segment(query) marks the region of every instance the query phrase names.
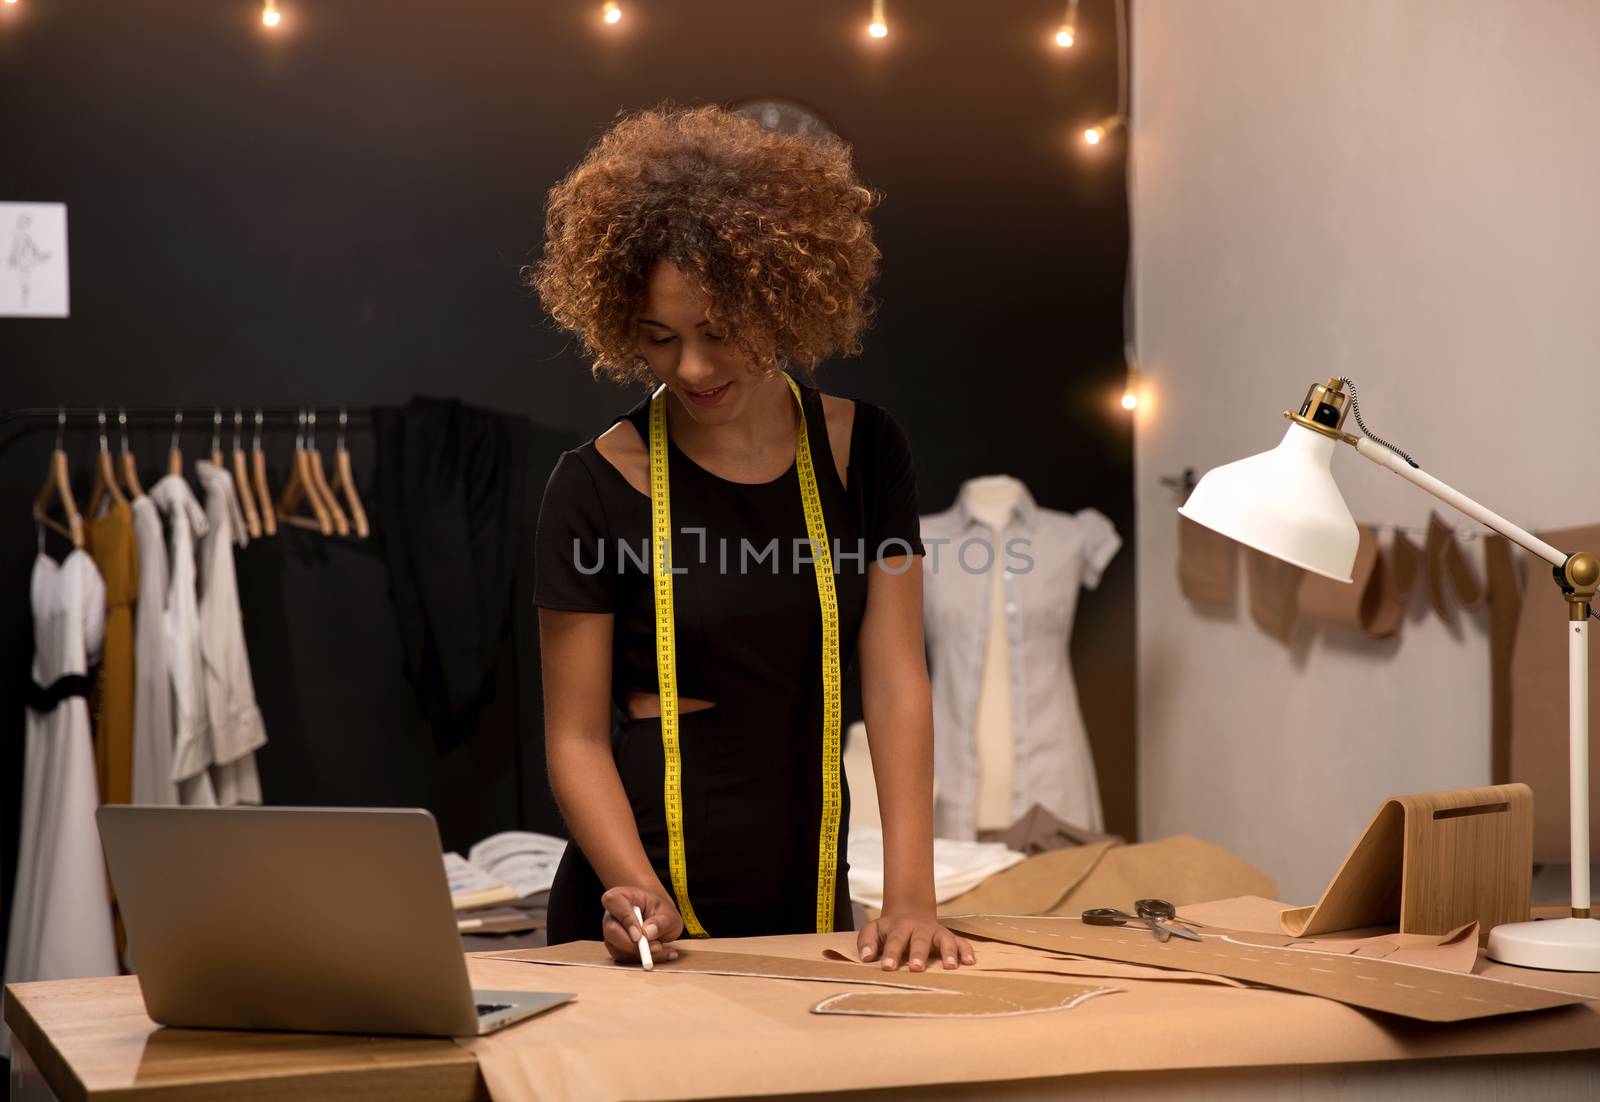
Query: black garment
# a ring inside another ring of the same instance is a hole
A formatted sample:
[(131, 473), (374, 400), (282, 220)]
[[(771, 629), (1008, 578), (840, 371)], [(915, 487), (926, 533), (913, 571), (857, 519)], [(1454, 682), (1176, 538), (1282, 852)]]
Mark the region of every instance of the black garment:
[(42, 686), (30, 679), (27, 701), (29, 708), (38, 713), (47, 713), (54, 710), (62, 700), (75, 696), (88, 698), (91, 685), (89, 676), (81, 674), (68, 674), (62, 676), (47, 686)]
[(374, 410), (377, 451), (379, 529), (388, 561), (393, 598), (399, 622), (406, 672), (423, 715), (433, 721), (442, 745), (455, 742), (474, 726), (462, 718), (474, 716), (493, 695), (495, 657), (510, 622), (512, 593), (524, 535), (531, 424), (526, 418), (468, 406), (457, 401), (419, 398), (402, 408)]
[[(676, 638), (678, 694), (714, 702), (714, 707), (679, 716), (688, 894), (702, 923), (713, 937), (814, 931), (822, 785), (821, 620), (796, 467), (767, 484), (740, 484), (721, 479), (695, 464), (669, 440), (672, 523)], [(535, 603), (545, 608), (613, 613), (613, 750), (646, 852), (663, 884), (669, 887), (659, 718), (631, 719), (624, 706), (628, 691), (658, 692), (649, 548), (650, 504), (596, 449), (592, 440), (563, 455), (547, 485), (539, 522)], [(858, 401), (851, 437), (848, 490), (839, 481), (818, 390), (799, 379), (818, 487), (833, 553), (839, 610), (841, 670), (852, 668), (867, 595), (867, 564), (884, 557), (922, 553), (912, 458), (904, 433), (882, 408)], [(550, 943), (600, 936), (600, 882), (577, 846), (569, 846), (553, 885), (550, 906)], [(835, 928), (851, 927), (845, 844), (848, 790), (839, 829)], [(624, 415), (648, 442), (648, 397)]]

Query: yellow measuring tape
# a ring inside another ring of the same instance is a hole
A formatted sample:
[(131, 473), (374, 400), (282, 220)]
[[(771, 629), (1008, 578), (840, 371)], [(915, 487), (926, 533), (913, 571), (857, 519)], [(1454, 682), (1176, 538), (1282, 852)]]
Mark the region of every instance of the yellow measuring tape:
[[(696, 938), (709, 936), (694, 912), (688, 893), (682, 805), (682, 767), (680, 747), (671, 548), (670, 494), (667, 463), (666, 387), (662, 384), (652, 396), (650, 412), (652, 551), (657, 660), (664, 759), (664, 791), (669, 848), (669, 868), (675, 900), (688, 933)], [(823, 798), (816, 900), (816, 928), (819, 933), (832, 932), (838, 852), (838, 828), (842, 810), (840, 767), (841, 690), (838, 607), (831, 555), (811, 453), (801, 391), (793, 379), (784, 375), (800, 409), (797, 431), (796, 462), (822, 617), (823, 743)]]

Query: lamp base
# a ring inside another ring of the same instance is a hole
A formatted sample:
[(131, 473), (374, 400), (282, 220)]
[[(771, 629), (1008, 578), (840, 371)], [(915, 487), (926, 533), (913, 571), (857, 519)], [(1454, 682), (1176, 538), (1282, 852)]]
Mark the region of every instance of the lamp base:
[(1501, 924), (1490, 931), (1486, 953), (1491, 959), (1508, 964), (1539, 969), (1578, 972), (1600, 972), (1600, 921), (1580, 917)]

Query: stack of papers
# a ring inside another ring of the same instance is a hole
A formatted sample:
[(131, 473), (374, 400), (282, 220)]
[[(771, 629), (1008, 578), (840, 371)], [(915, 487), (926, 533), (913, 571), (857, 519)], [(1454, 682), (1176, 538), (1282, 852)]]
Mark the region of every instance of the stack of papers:
[(453, 852), (444, 853), (443, 858), (453, 903), (457, 910), (473, 909), (524, 900), (549, 890), (557, 867), (567, 845), (566, 839), (532, 832), (509, 831), (493, 835), (472, 846), (465, 857)]

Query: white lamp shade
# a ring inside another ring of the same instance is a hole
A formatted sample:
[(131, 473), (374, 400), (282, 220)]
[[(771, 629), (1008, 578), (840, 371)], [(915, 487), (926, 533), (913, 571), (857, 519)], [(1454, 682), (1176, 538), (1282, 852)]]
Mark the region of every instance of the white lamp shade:
[(1359, 531), (1333, 477), (1330, 465), (1336, 440), (1292, 423), (1277, 448), (1211, 470), (1203, 477), (1179, 512), (1186, 518), (1272, 556), (1333, 580), (1350, 582), (1359, 540)]

